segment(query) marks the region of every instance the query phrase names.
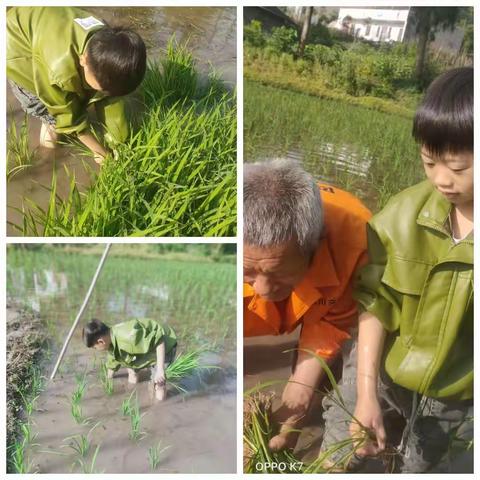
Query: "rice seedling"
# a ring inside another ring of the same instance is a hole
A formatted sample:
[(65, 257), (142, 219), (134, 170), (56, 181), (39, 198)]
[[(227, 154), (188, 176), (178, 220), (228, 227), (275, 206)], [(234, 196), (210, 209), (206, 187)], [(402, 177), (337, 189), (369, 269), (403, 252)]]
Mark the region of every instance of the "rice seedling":
[(122, 415), (127, 417), (131, 415), (133, 407), (132, 400), (133, 394), (137, 392), (134, 389), (130, 395), (130, 396), (122, 401), (121, 407), (121, 411)]
[(141, 416), (140, 411), (137, 394), (135, 397), (135, 401), (131, 403), (131, 407), (129, 412), (131, 428), (129, 435), (131, 440), (136, 441), (143, 437), (146, 434), (140, 430), (140, 426), (142, 415)]
[(85, 394), (87, 386), (86, 372), (81, 375), (75, 375), (76, 384), (75, 388), (72, 393), (70, 403), (71, 410), (71, 414), (77, 424), (82, 424), (88, 423), (88, 419), (84, 417), (82, 409), (81, 402)]
[(31, 461), (29, 461), (26, 455), (26, 449), (27, 443), (24, 438), (20, 441), (17, 441), (9, 447), (9, 459), (13, 472), (21, 474), (33, 473), (33, 465)]
[(172, 363), (167, 366), (165, 373), (168, 383), (180, 391), (185, 392), (185, 391), (180, 384), (181, 379), (194, 373), (199, 373), (203, 370), (208, 370), (222, 368), (214, 365), (205, 365), (200, 362), (202, 357), (208, 350), (201, 348), (196, 348), (179, 355)]
[(100, 380), (103, 389), (105, 393), (109, 396), (113, 394), (113, 378), (109, 378), (108, 373), (108, 369), (105, 363), (103, 362), (102, 361), (98, 370), (98, 376)]
[(161, 459), (161, 455), (167, 450), (171, 447), (169, 446), (162, 447), (160, 442), (156, 445), (151, 446), (148, 450), (148, 459), (149, 467), (151, 471), (155, 471), (160, 463)]
[[(260, 392), (264, 389), (278, 383), (286, 383), (282, 381), (266, 382), (249, 390), (244, 393), (244, 473), (315, 473), (346, 472), (349, 464), (356, 451), (369, 441), (375, 438), (374, 434), (362, 425), (346, 407), (334, 375), (323, 358), (308, 350), (302, 350), (312, 355), (321, 363), (332, 386), (332, 392), (319, 392), (329, 396), (336, 405), (346, 413), (350, 420), (358, 423), (360, 427), (359, 435), (355, 437), (349, 437), (332, 445), (324, 451), (312, 462), (307, 464), (296, 458), (294, 453), (289, 451), (277, 452), (271, 452), (268, 446), (269, 441), (274, 433), (274, 426), (271, 422), (273, 393), (269, 395)], [(385, 466), (386, 472), (393, 471), (395, 459), (398, 453), (395, 448), (389, 446), (380, 456)], [(331, 461), (333, 455), (340, 456), (335, 462)], [(291, 470), (279, 470), (279, 465)]]
[(11, 180), (15, 175), (32, 165), (35, 157), (35, 152), (29, 147), (28, 126), (28, 118), (26, 114), (25, 117), (19, 128), (17, 126), (13, 118), (12, 114), (7, 131), (7, 160), (6, 164), (7, 168), (7, 180)]
[(95, 450), (91, 460), (88, 462), (83, 458), (78, 458), (76, 462), (80, 467), (82, 471), (82, 473), (90, 474), (99, 473), (103, 473), (96, 470), (96, 462), (98, 454), (100, 447), (100, 445), (98, 445)]
[(91, 446), (91, 442), (90, 437), (93, 431), (101, 422), (97, 422), (88, 432), (87, 434), (82, 434), (70, 436), (64, 439), (64, 440), (69, 442), (61, 446), (61, 448), (69, 448), (80, 458), (86, 458), (90, 450)]
[(53, 174), (50, 188), (50, 200), (47, 208), (43, 208), (26, 199), (26, 205), (21, 211), (23, 223), (14, 227), (26, 235), (65, 236), (235, 236), (236, 222), (236, 111), (234, 94), (227, 92), (220, 93), (217, 80), (211, 88), (200, 91), (197, 87), (197, 76), (193, 59), (186, 49), (169, 43), (166, 58), (160, 63), (150, 63), (142, 89), (146, 105), (146, 111), (141, 126), (126, 143), (118, 147), (113, 158), (107, 158), (91, 186), (84, 194), (80, 194), (72, 174), (69, 192), (64, 199), (57, 195), (57, 180)]

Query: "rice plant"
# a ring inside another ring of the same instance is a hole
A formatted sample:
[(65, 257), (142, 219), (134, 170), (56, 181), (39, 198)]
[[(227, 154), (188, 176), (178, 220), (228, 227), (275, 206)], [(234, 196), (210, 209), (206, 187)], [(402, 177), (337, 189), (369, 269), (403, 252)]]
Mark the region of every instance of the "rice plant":
[(18, 440), (9, 447), (10, 452), (9, 459), (13, 472), (21, 474), (32, 473), (33, 465), (31, 461), (29, 461), (26, 455), (26, 451), (27, 443), (25, 439), (21, 439), (23, 440)]
[(205, 365), (200, 362), (202, 355), (206, 353), (208, 350), (201, 348), (196, 348), (179, 355), (172, 363), (167, 366), (165, 373), (168, 384), (172, 385), (178, 390), (184, 392), (186, 391), (180, 386), (180, 380), (194, 373), (198, 373), (203, 370), (219, 369), (220, 367), (212, 365)]
[(90, 450), (91, 446), (91, 442), (90, 437), (93, 431), (101, 422), (97, 422), (86, 434), (73, 435), (63, 439), (69, 442), (61, 447), (64, 448), (69, 448), (80, 458), (86, 458)]
[(109, 396), (113, 394), (113, 378), (109, 378), (108, 373), (108, 369), (105, 363), (101, 362), (98, 372), (98, 376), (100, 380), (100, 382), (105, 393)]
[(26, 115), (20, 127), (18, 129), (12, 114), (7, 131), (7, 160), (6, 164), (7, 168), (7, 180), (11, 180), (15, 175), (32, 165), (35, 157), (35, 152), (29, 147), (28, 124), (28, 116)]
[(155, 471), (159, 464), (160, 464), (162, 452), (163, 454), (170, 446), (161, 447), (161, 442), (160, 442), (156, 445), (151, 446), (148, 450), (148, 459), (149, 467), (151, 471)]
[[(349, 437), (332, 445), (318, 456), (313, 462), (306, 464), (296, 457), (293, 452), (286, 451), (278, 452), (271, 452), (268, 445), (270, 440), (274, 433), (274, 426), (271, 419), (273, 394), (263, 394), (262, 390), (275, 384), (286, 382), (281, 381), (274, 381), (266, 382), (249, 390), (244, 393), (244, 473), (318, 473), (345, 472), (355, 452), (367, 442), (375, 439), (373, 432), (363, 426), (346, 407), (334, 375), (323, 358), (308, 350), (301, 350), (314, 356), (321, 364), (332, 386), (332, 391), (323, 393), (329, 396), (337, 406), (345, 412), (352, 422), (357, 422), (360, 428), (358, 437)], [(392, 471), (397, 453), (393, 447), (389, 446), (380, 456), (386, 466), (386, 471)], [(278, 470), (280, 466), (294, 466), (293, 470), (289, 472)], [(332, 455), (342, 455), (335, 462), (331, 461)]]
[(136, 441), (143, 437), (146, 434), (140, 430), (140, 425), (143, 415), (140, 414), (140, 410), (137, 395), (135, 395), (135, 401), (131, 403), (131, 407), (129, 412), (131, 428), (129, 435), (131, 440)]
[(98, 445), (93, 454), (92, 459), (88, 463), (84, 458), (80, 458), (74, 463), (78, 463), (82, 471), (82, 473), (90, 474), (99, 473), (103, 473), (96, 470), (96, 462), (98, 454), (100, 447), (100, 445)]
[(133, 406), (132, 400), (133, 394), (137, 392), (134, 389), (130, 395), (130, 396), (122, 401), (121, 408), (121, 413), (122, 415), (127, 417), (131, 415), (132, 410)]
[(221, 93), (216, 80), (214, 89), (198, 90), (194, 60), (186, 49), (170, 43), (165, 58), (159, 63), (150, 63), (142, 89), (146, 105), (146, 111), (141, 126), (126, 143), (117, 148), (114, 156), (106, 159), (98, 175), (85, 193), (80, 194), (72, 174), (69, 192), (65, 198), (59, 198), (55, 174), (50, 185), (50, 200), (47, 208), (43, 208), (28, 200), (22, 211), (23, 223), (14, 227), (25, 235), (64, 236), (233, 236), (236, 230), (236, 118), (235, 95), (228, 92)]
[(83, 424), (88, 423), (88, 419), (84, 417), (82, 409), (81, 402), (85, 394), (87, 386), (86, 372), (82, 375), (75, 375), (76, 384), (75, 388), (72, 393), (70, 403), (71, 410), (71, 414), (75, 421), (79, 424)]

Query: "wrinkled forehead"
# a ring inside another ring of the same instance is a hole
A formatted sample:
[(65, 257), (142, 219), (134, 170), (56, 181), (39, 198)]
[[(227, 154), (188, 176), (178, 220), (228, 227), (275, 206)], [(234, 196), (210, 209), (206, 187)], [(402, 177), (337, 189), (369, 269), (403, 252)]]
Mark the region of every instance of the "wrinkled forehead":
[(245, 244), (244, 247), (243, 260), (245, 268), (258, 268), (262, 270), (269, 270), (285, 268), (289, 269), (293, 268), (297, 265), (302, 265), (305, 261), (302, 253), (295, 242), (291, 241), (286, 243), (267, 247), (261, 247)]

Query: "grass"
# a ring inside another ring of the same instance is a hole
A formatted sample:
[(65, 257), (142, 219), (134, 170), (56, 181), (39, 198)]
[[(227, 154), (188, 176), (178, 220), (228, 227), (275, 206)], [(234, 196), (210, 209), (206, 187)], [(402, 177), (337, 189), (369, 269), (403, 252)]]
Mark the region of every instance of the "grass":
[(170, 446), (168, 446), (162, 447), (160, 442), (156, 445), (151, 446), (148, 450), (148, 454), (147, 458), (148, 458), (149, 467), (152, 472), (156, 470), (159, 465), (161, 461), (161, 456), (166, 450), (170, 448)]
[(77, 463), (78, 463), (82, 471), (82, 473), (90, 474), (99, 473), (103, 473), (96, 470), (96, 462), (100, 447), (100, 445), (98, 445), (95, 450), (91, 460), (88, 462), (83, 458), (81, 458), (77, 459)]
[(316, 178), (348, 190), (361, 198), (373, 212), (379, 210), (392, 195), (423, 179), (424, 175), (419, 155), (419, 149), (411, 136), (412, 120), (351, 105), (345, 102), (322, 99), (262, 85), (256, 82), (246, 81), (244, 88), (244, 149), (246, 162), (281, 156), (300, 156), (305, 168)]
[(235, 95), (219, 87), (215, 79), (203, 89), (198, 86), (196, 68), (192, 55), (184, 48), (171, 41), (162, 62), (150, 64), (141, 90), (145, 101), (145, 113), (141, 125), (124, 144), (119, 146), (115, 153), (116, 159), (107, 157), (98, 175), (91, 172), (93, 183), (84, 194), (79, 192), (74, 175), (67, 172), (70, 178), (69, 193), (63, 198), (59, 197), (56, 175), (52, 175), (49, 204), (44, 208), (26, 199), (24, 207), (19, 210), (23, 219), (22, 224), (13, 226), (24, 235), (65, 236), (234, 236), (236, 231), (236, 118)]
[(201, 360), (202, 356), (209, 350), (204, 348), (196, 348), (179, 355), (172, 363), (167, 366), (165, 373), (168, 384), (173, 386), (178, 390), (182, 392), (186, 392), (181, 385), (181, 379), (193, 374), (198, 373), (203, 370), (209, 370), (220, 367), (209, 365), (202, 365)]
[(121, 408), (120, 410), (122, 415), (127, 417), (131, 415), (133, 407), (132, 399), (133, 395), (133, 394), (137, 392), (134, 389), (130, 395), (130, 396), (122, 401)]
[(87, 387), (86, 372), (81, 375), (75, 375), (76, 384), (71, 396), (70, 404), (71, 410), (71, 414), (77, 424), (83, 424), (88, 423), (88, 419), (84, 417), (82, 409), (81, 403), (86, 392)]
[(108, 375), (108, 369), (105, 363), (101, 362), (98, 372), (98, 376), (100, 380), (100, 382), (105, 393), (110, 397), (113, 393), (113, 378), (109, 378)]
[(7, 180), (11, 180), (16, 175), (32, 165), (35, 158), (35, 151), (30, 148), (29, 143), (29, 137), (28, 133), (29, 125), (28, 116), (26, 115), (19, 128), (18, 128), (12, 115), (9, 115), (9, 124), (7, 130), (7, 159), (6, 163), (7, 171)]

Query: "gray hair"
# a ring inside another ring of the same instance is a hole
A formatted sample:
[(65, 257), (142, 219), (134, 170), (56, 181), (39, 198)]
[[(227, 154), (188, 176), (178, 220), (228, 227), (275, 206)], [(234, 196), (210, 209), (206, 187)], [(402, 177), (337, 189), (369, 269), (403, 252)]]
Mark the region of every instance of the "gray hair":
[(287, 159), (277, 159), (269, 161), (249, 164), (244, 164), (244, 198), (243, 207), (244, 229), (244, 242), (249, 245), (260, 247), (267, 247), (285, 243), (293, 239), (305, 255), (309, 256), (316, 250), (323, 230), (323, 209), (319, 189), (311, 175), (306, 172), (298, 162)]

